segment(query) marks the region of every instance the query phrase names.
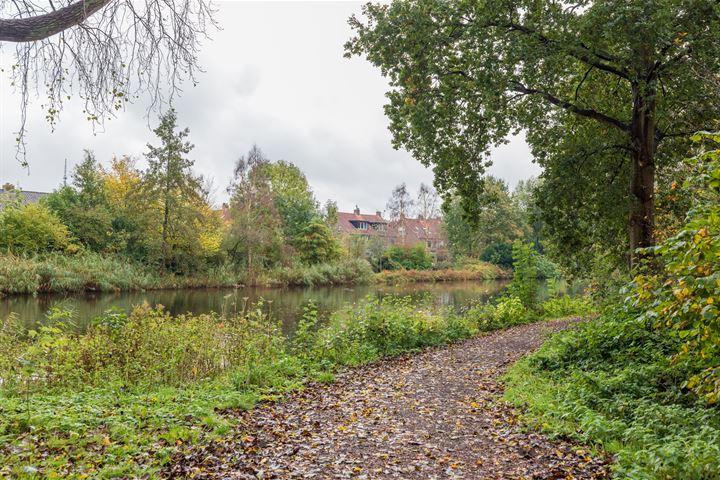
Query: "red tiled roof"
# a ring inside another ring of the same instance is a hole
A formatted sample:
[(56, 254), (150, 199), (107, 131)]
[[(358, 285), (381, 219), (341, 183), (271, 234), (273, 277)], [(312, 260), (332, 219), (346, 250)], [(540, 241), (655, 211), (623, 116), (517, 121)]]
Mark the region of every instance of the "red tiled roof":
[(388, 235), (396, 240), (398, 244), (412, 245), (430, 240), (443, 240), (445, 236), (441, 219), (421, 219), (403, 218), (391, 223), (388, 228)]

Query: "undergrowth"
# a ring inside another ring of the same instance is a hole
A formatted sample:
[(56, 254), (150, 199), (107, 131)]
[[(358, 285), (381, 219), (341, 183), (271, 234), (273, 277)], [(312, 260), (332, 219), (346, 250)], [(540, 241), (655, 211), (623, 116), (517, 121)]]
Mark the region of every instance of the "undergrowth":
[(269, 316), (262, 304), (244, 307), (237, 315), (168, 316), (164, 311), (143, 306), (128, 314), (113, 310), (98, 318), (84, 334), (63, 327), (63, 311), (54, 312), (54, 324), (29, 332), (20, 328), (13, 319), (6, 319), (0, 331), (0, 476), (27, 478), (105, 478), (154, 476), (182, 443), (217, 440), (234, 426), (234, 416), (222, 414), (226, 408), (250, 408), (261, 399), (273, 399), (310, 381), (331, 381), (337, 368), (364, 363), (392, 355), (467, 338), (478, 333), (539, 319), (527, 310), (517, 310), (517, 302), (508, 296), (491, 305), (477, 305), (459, 313), (434, 307), (431, 301), (388, 296), (379, 299), (370, 297), (356, 305), (321, 319), (315, 306), (309, 304), (292, 338), (284, 337), (276, 321)]
[(645, 325), (617, 307), (597, 319), (555, 336), (537, 352), (513, 366), (506, 377), (507, 384), (506, 399), (528, 408), (527, 420), (551, 433), (571, 436), (583, 442), (594, 444), (617, 457), (612, 469), (617, 478), (650, 479), (720, 479), (720, 415), (717, 408), (708, 405), (683, 386), (688, 373), (687, 368), (671, 361), (671, 357), (680, 345), (679, 341)]

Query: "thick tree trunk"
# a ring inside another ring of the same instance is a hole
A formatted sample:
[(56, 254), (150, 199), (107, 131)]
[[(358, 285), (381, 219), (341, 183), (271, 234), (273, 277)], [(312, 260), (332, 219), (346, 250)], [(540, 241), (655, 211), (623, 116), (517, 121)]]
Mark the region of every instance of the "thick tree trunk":
[(633, 150), (632, 157), (631, 199), (630, 214), (630, 229), (631, 267), (636, 266), (642, 257), (636, 250), (654, 245), (655, 209), (654, 203), (656, 142), (655, 135), (655, 107), (654, 92), (647, 88), (635, 87), (634, 92), (634, 100), (631, 133)]

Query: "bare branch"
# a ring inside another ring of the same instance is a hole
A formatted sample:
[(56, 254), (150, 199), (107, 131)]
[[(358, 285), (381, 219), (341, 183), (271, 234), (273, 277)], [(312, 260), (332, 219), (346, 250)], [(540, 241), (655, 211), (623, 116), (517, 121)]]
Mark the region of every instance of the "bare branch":
[(25, 0), (0, 0), (0, 40), (13, 42), (15, 60), (9, 73), (21, 100), (21, 123), (16, 135), (19, 158), (24, 164), (27, 109), (31, 97), (45, 100), (40, 104), (52, 129), (58, 120), (64, 102), (78, 96), (84, 103), (83, 113), (94, 128), (111, 118), (130, 101), (142, 97), (149, 102), (148, 111), (165, 107), (180, 91), (184, 80), (196, 81), (200, 43), (216, 25), (211, 0), (146, 0), (142, 2), (131, 0), (55, 0), (35, 3)]

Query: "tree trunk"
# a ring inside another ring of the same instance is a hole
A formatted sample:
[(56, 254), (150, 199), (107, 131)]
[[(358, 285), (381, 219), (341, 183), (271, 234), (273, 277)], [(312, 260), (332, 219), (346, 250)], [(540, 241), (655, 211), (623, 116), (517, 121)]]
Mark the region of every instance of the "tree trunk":
[(655, 209), (654, 204), (656, 140), (655, 135), (655, 110), (654, 89), (648, 86), (644, 87), (634, 86), (633, 91), (634, 101), (631, 128), (632, 148), (632, 166), (630, 220), (630, 246), (631, 250), (630, 261), (631, 268), (637, 266), (643, 255), (637, 253), (636, 249), (654, 246), (654, 223)]

